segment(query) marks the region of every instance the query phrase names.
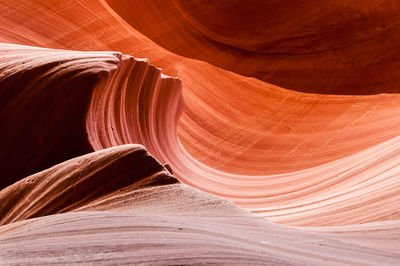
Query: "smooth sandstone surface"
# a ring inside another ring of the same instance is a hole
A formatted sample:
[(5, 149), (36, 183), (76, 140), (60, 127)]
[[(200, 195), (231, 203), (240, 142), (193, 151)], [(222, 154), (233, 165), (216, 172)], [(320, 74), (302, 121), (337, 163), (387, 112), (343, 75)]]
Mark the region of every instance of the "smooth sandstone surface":
[(133, 1), (119, 0), (15, 1), (0, 1), (0, 172), (0, 264), (76, 263), (213, 264), (312, 264), (397, 265), (400, 261), (400, 136), (400, 99), (398, 93), (398, 5), (396, 1), (328, 1), (320, 6), (308, 1)]
[(222, 0), (218, 1), (206, 0), (151, 0), (145, 1), (105, 0), (126, 22), (161, 46), (177, 54), (205, 61), (222, 68), (247, 76), (255, 77), (262, 80), (288, 89), (313, 93), (332, 94), (373, 94), (381, 92), (399, 92), (399, 62), (400, 54), (397, 48), (400, 41), (399, 19), (400, 2), (393, 0), (358, 0), (352, 1), (328, 0), (323, 2), (312, 0), (307, 1), (275, 0), (264, 1), (256, 0)]
[[(398, 247), (386, 248), (388, 243), (377, 242), (386, 236), (375, 235), (376, 228), (365, 228), (362, 233), (373, 237), (374, 245), (352, 241), (351, 234), (356, 234), (360, 228), (340, 227), (347, 234), (343, 242), (340, 232), (327, 230), (319, 234), (274, 224), (249, 213), (230, 202), (180, 183), (140, 145), (123, 145), (87, 154), (64, 162), (46, 170), (25, 178), (0, 191), (0, 199), (3, 204), (0, 210), (2, 217), (0, 229), (0, 263), (12, 264), (65, 263), (79, 263), (180, 264), (213, 263), (230, 265), (235, 264), (275, 264), (296, 265), (303, 264), (318, 265), (322, 263), (355, 264), (395, 264), (400, 258)], [(400, 227), (397, 221), (383, 231), (398, 232)]]
[[(320, 95), (295, 93), (252, 78), (248, 78), (221, 69), (200, 61), (177, 55), (163, 49), (125, 21), (104, 1), (58, 1), (57, 4), (38, 1), (8, 2), (2, 2), (3, 14), (0, 25), (12, 30), (12, 34), (7, 30), (1, 31), (0, 41), (56, 48), (83, 50), (115, 50), (141, 58), (148, 58), (152, 64), (162, 68), (164, 74), (180, 77), (185, 87), (183, 94), (186, 107), (179, 122), (178, 133), (181, 143), (191, 155), (204, 164), (225, 172), (256, 175), (281, 173), (294, 170), (300, 170), (330, 162), (380, 143), (398, 135), (400, 130), (393, 125), (398, 123), (398, 95), (349, 96)], [(145, 12), (150, 14), (154, 11), (169, 9), (160, 4)], [(364, 79), (356, 83), (362, 91), (370, 83)], [(375, 51), (393, 51), (377, 45)], [(382, 71), (397, 78), (396, 71)], [(183, 43), (182, 39), (173, 39), (174, 42)], [(317, 63), (318, 69), (327, 63)], [(367, 75), (371, 78), (376, 76), (376, 72)], [(242, 64), (242, 60), (236, 60), (238, 66)], [(21, 25), (15, 20), (27, 22)], [(378, 65), (374, 70), (382, 70)], [(392, 76), (384, 79), (392, 81)], [(251, 163), (252, 167), (245, 167)], [(305, 77), (301, 80), (310, 80)]]

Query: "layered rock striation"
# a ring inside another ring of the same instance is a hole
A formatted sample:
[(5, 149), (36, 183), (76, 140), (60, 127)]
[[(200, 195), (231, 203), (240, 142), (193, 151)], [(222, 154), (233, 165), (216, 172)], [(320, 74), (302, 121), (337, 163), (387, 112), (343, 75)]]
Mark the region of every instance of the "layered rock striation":
[(393, 1), (355, 1), (348, 3), (334, 0), (316, 5), (311, 1), (207, 1), (135, 1), (115, 0), (19, 1), (0, 1), (0, 264), (58, 263), (229, 264), (267, 264), (302, 265), (341, 264), (398, 265), (400, 260), (400, 196), (400, 113), (398, 89), (398, 4)]

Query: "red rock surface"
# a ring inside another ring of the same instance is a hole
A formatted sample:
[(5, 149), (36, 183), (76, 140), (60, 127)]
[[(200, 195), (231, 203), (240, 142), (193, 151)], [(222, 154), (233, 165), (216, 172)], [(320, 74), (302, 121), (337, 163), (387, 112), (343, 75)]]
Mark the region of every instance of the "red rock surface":
[(379, 92), (399, 92), (399, 64), (400, 54), (397, 48), (400, 43), (399, 16), (400, 2), (391, 0), (359, 0), (353, 1), (329, 0), (321, 2), (313, 0), (299, 1), (222, 0), (218, 1), (206, 0), (150, 0), (146, 1), (106, 0), (109, 5), (126, 21), (139, 31), (166, 49), (183, 56), (202, 60), (222, 68), (259, 79), (292, 90), (328, 94), (373, 94)]
[(0, 1), (0, 118), (0, 172), (0, 263), (13, 264), (43, 263), (120, 263), (191, 264), (201, 263), (234, 264), (398, 264), (400, 260), (400, 167), (400, 113), (398, 89), (398, 4), (394, 1), (330, 1), (316, 5), (309, 1), (187, 1), (67, 0), (63, 1)]

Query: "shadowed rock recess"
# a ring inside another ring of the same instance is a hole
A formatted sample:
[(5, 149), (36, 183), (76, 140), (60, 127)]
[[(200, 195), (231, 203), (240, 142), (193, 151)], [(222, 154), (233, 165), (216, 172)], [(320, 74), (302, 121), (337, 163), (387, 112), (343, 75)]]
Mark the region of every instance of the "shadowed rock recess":
[(364, 1), (271, 1), (89, 0), (37, 1), (0, 0), (0, 265), (81, 264), (203, 265), (400, 265), (400, 105), (399, 84), (400, 4), (391, 0)]

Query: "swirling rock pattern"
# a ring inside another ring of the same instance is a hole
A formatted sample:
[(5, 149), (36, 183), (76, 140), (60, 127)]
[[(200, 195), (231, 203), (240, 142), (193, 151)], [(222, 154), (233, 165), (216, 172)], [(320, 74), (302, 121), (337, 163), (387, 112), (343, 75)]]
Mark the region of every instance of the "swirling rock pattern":
[[(399, 130), (395, 127), (398, 111), (398, 95), (360, 96), (341, 96), (306, 94), (297, 94), (258, 80), (248, 78), (225, 71), (205, 63), (178, 56), (162, 49), (124, 21), (104, 1), (64, 1), (56, 6), (41, 2), (2, 2), (3, 10), (12, 10), (16, 12), (5, 12), (0, 24), (14, 29), (12, 36), (7, 30), (0, 34), (0, 41), (43, 46), (55, 48), (89, 50), (116, 50), (139, 57), (149, 58), (152, 64), (163, 68), (165, 74), (177, 76), (181, 79), (185, 87), (183, 94), (186, 104), (178, 129), (180, 141), (187, 151), (199, 161), (204, 164), (225, 172), (257, 175), (281, 173), (294, 170), (300, 170), (319, 165), (350, 155), (399, 135)], [(356, 84), (363, 91), (370, 83), (363, 80)], [(32, 21), (17, 27), (16, 21)], [(152, 14), (156, 6), (144, 14)], [(34, 36), (29, 41), (23, 36)], [(396, 71), (383, 71), (395, 75)], [(393, 81), (389, 76), (384, 80)], [(319, 63), (318, 68), (326, 64)], [(184, 42), (173, 39), (177, 43)], [(360, 132), (364, 132), (360, 139)]]
[[(144, 86), (141, 91), (154, 91), (153, 86), (166, 87), (167, 77), (161, 78), (160, 70), (148, 64), (146, 60), (136, 60), (129, 56), (111, 52), (78, 52), (44, 49), (15, 45), (1, 44), (0, 51), (2, 67), (1, 72), (1, 113), (0, 122), (3, 128), (8, 128), (1, 132), (1, 137), (7, 141), (0, 142), (2, 163), (0, 169), (3, 174), (0, 187), (4, 187), (28, 175), (70, 158), (92, 151), (96, 148), (100, 148), (86, 131), (86, 116), (89, 108), (92, 94), (94, 98), (91, 109), (96, 108), (102, 113), (115, 110), (102, 109), (108, 107), (97, 103), (97, 92), (100, 91), (108, 97), (108, 93), (113, 94), (123, 86), (129, 86), (131, 92), (140, 92), (140, 86)], [(125, 100), (131, 109), (135, 109), (139, 106), (147, 105), (147, 99), (143, 97), (134, 103), (129, 94), (117, 96)], [(89, 115), (88, 133), (96, 126), (96, 118)], [(136, 118), (128, 117), (124, 121), (140, 122), (139, 117), (146, 114), (140, 109)], [(107, 125), (107, 129), (119, 131), (120, 126)], [(129, 78), (138, 78), (130, 81), (138, 86), (138, 88), (126, 83)], [(124, 106), (112, 98), (110, 105)], [(133, 143), (131, 139), (124, 139), (120, 142)], [(129, 114), (129, 110), (122, 110), (122, 116)], [(111, 146), (116, 143), (100, 143), (105, 146)], [(106, 134), (97, 127), (98, 135)], [(70, 112), (65, 112), (69, 107), (73, 107)], [(118, 137), (124, 134), (118, 131)], [(117, 109), (115, 117), (120, 114)], [(111, 137), (106, 135), (105, 140)], [(160, 76), (158, 81), (156, 73)]]
[[(46, 170), (25, 178), (1, 191), (0, 195), (3, 205), (0, 210), (2, 217), (0, 231), (0, 262), (8, 264), (51, 263), (124, 263), (186, 264), (207, 263), (230, 264), (318, 264), (327, 262), (342, 263), (381, 263), (394, 264), (400, 257), (396, 248), (391, 250), (383, 249), (376, 254), (377, 244), (371, 247), (367, 244), (337, 241), (335, 235), (328, 237), (270, 223), (247, 212), (228, 201), (180, 183), (140, 145), (123, 145), (87, 154), (67, 161)], [(390, 229), (398, 231), (399, 226), (395, 224)], [(355, 230), (349, 227), (348, 234)], [(20, 249), (21, 244), (26, 248)]]
[[(0, 1), (0, 66), (0, 172), (0, 263), (12, 264), (43, 263), (127, 263), (168, 264), (224, 263), (229, 264), (398, 264), (400, 260), (400, 196), (400, 127), (400, 115), (397, 67), (399, 63), (397, 23), (398, 4), (393, 1), (356, 1), (345, 4), (338, 1), (328, 1), (321, 6), (302, 1), (296, 4), (286, 1), (222, 1), (205, 4), (198, 1), (124, 1), (118, 0), (17, 1)], [(30, 243), (29, 248), (20, 249), (21, 243)], [(304, 19), (290, 19), (301, 13)]]
[(147, 1), (105, 0), (122, 18), (135, 28), (165, 48), (183, 56), (202, 60), (231, 71), (250, 76), (293, 90), (327, 94), (373, 94), (379, 92), (399, 92), (399, 78), (398, 71), (400, 55), (397, 48), (399, 44), (399, 17), (400, 3), (392, 0), (372, 0), (344, 2), (339, 0), (329, 0), (322, 3), (315, 1), (295, 1), (223, 0), (219, 1), (181, 0), (151, 0)]

